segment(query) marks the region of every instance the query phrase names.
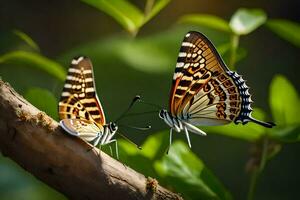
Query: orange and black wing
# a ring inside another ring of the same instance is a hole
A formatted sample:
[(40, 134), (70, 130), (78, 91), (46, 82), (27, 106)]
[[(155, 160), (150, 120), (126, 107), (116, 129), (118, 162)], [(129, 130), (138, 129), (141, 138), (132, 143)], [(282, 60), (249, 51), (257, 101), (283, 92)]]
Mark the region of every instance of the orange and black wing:
[(97, 97), (96, 90), (93, 73), (93, 67), (90, 59), (86, 57), (81, 56), (73, 59), (69, 68), (68, 72), (64, 86), (61, 96), (59, 104), (59, 115), (60, 119), (78, 119), (90, 121), (102, 126), (106, 123), (104, 113), (100, 102)]
[(174, 74), (170, 97), (169, 108), (172, 115), (180, 118), (187, 119), (191, 123), (195, 125), (217, 125), (229, 123), (230, 121), (246, 123), (252, 121), (268, 127), (273, 125), (272, 124), (261, 122), (252, 118), (251, 115), (252, 109), (250, 105), (252, 101), (251, 96), (248, 91), (249, 89), (244, 80), (235, 72), (229, 70), (224, 63), (213, 45), (203, 34), (193, 31), (186, 34), (181, 46)]

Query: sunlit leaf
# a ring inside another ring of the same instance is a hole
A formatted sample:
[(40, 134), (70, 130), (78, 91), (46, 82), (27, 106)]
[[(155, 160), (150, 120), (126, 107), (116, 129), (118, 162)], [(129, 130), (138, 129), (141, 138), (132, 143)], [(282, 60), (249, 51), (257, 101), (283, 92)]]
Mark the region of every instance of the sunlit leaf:
[(158, 133), (160, 134), (153, 134), (147, 138), (147, 140), (143, 143), (142, 148), (142, 150), (137, 149), (137, 147), (130, 143), (126, 141), (121, 139), (119, 143), (120, 148), (122, 148), (126, 153), (128, 155), (132, 156), (137, 155), (141, 155), (151, 160), (153, 160), (163, 154), (162, 153), (163, 151), (164, 153), (167, 147), (167, 140), (168, 134), (162, 133)]
[(238, 35), (244, 35), (248, 34), (253, 31), (266, 22), (267, 18), (267, 17), (264, 11), (259, 9), (249, 9), (241, 8), (236, 11), (232, 17), (229, 24), (233, 32)]
[(130, 66), (142, 71), (149, 72), (162, 72), (167, 71), (170, 66), (174, 65), (174, 61), (176, 58), (172, 58), (169, 53), (169, 52), (162, 48), (160, 46), (155, 40), (151, 41), (147, 40), (135, 40), (133, 41), (125, 41), (119, 44), (118, 50), (118, 54), (122, 60)]
[(14, 30), (13, 33), (19, 37), (21, 39), (32, 48), (37, 51), (40, 51), (39, 46), (25, 33), (19, 30)]
[[(136, 32), (143, 22), (144, 17), (141, 11), (127, 0), (81, 0), (84, 2), (104, 12), (112, 17), (128, 31), (132, 33)], [(98, 25), (101, 26), (101, 23)]]
[(179, 20), (179, 23), (193, 24), (196, 25), (204, 26), (218, 30), (226, 32), (231, 32), (231, 30), (228, 24), (228, 22), (221, 18), (213, 15), (201, 14), (188, 14), (190, 15), (186, 15), (182, 16)]
[(122, 139), (118, 141), (120, 152), (120, 159), (126, 164), (138, 171), (148, 176), (156, 177), (157, 175), (155, 171), (153, 166), (154, 162), (156, 159), (160, 159), (164, 154), (165, 156), (165, 151), (167, 147), (167, 139), (168, 135), (163, 133), (161, 134), (154, 134), (148, 137), (144, 144), (142, 146), (142, 150), (138, 149), (136, 146)]
[(176, 191), (181, 193), (185, 199), (195, 199), (196, 196), (198, 200), (199, 199), (232, 199), (231, 195), (225, 188), (222, 184), (204, 164), (196, 155), (191, 152), (191, 151), (185, 143), (180, 141), (174, 141), (168, 155), (163, 157), (162, 160), (156, 162), (155, 168), (159, 175), (163, 177), (169, 185), (173, 187)]
[(165, 7), (169, 4), (171, 0), (157, 0), (154, 5), (150, 11), (146, 16), (143, 23), (146, 23), (147, 22), (155, 16)]
[[(259, 139), (264, 135), (266, 134), (266, 132), (265, 128), (259, 125), (250, 122), (245, 125), (240, 124), (236, 125), (233, 123), (226, 125), (222, 126), (218, 126), (206, 127), (203, 129), (208, 133), (212, 133), (231, 137), (248, 141), (255, 141)], [(261, 109), (255, 108), (253, 112), (253, 116), (258, 119), (260, 120), (264, 120), (265, 116), (265, 115)]]
[(57, 100), (52, 93), (47, 90), (40, 88), (30, 88), (24, 95), (27, 100), (36, 107), (42, 111), (43, 111), (48, 115), (55, 119), (57, 119), (57, 110), (58, 102)]
[(14, 63), (23, 64), (27, 66), (33, 67), (43, 71), (60, 80), (64, 80), (66, 74), (64, 69), (60, 64), (41, 55), (36, 53), (24, 51), (13, 51), (0, 56), (0, 64), (3, 63)]
[(298, 47), (300, 47), (300, 25), (299, 23), (281, 19), (271, 19), (273, 20), (268, 20), (268, 22), (266, 24), (272, 31), (282, 38), (297, 46)]
[(140, 71), (151, 73), (162, 73), (174, 68), (180, 45), (182, 37), (186, 32), (180, 29), (167, 31), (148, 37), (140, 37), (133, 40), (124, 39), (116, 43), (114, 48), (119, 50), (113, 52), (118, 55), (120, 59), (131, 67), (136, 69)]
[(300, 111), (300, 106), (299, 108), (300, 103), (298, 94), (296, 90), (293, 86), (289, 81), (288, 79), (281, 75), (276, 75), (278, 76), (275, 76), (271, 83), (270, 93), (269, 100), (271, 108), (272, 113), (276, 124), (281, 125), (295, 125), (300, 124), (300, 119), (299, 115)]

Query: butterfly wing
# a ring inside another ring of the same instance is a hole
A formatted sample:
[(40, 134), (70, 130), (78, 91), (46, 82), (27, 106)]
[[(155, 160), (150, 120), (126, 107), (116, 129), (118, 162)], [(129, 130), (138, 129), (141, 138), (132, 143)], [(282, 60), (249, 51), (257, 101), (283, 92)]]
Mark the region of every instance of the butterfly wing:
[(96, 124), (90, 121), (82, 119), (64, 119), (60, 121), (60, 125), (70, 134), (81, 138), (89, 142), (94, 141), (98, 136), (99, 138), (99, 134), (103, 133), (104, 130), (102, 126), (98, 127)]
[(251, 115), (252, 109), (250, 105), (252, 101), (248, 91), (249, 89), (244, 80), (236, 73), (229, 70), (224, 63), (213, 45), (203, 34), (194, 31), (188, 33), (183, 40), (180, 50), (174, 74), (170, 97), (170, 111), (173, 116), (186, 120), (195, 125), (218, 125), (230, 123), (230, 121), (246, 123), (250, 120), (265, 126), (272, 126), (272, 124), (261, 122), (252, 118)]
[(62, 94), (60, 99), (59, 106), (59, 115), (60, 119), (78, 119), (90, 121), (95, 122), (99, 127), (104, 125), (106, 122), (104, 113), (100, 102), (97, 95), (94, 81), (93, 70), (92, 64), (89, 58), (81, 56), (73, 59), (67, 75)]

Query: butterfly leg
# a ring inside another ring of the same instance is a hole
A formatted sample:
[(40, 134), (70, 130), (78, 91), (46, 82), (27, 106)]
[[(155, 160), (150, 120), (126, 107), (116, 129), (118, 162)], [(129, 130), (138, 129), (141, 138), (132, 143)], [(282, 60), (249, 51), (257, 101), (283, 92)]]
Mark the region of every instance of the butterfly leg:
[(186, 126), (182, 126), (184, 127), (184, 129), (188, 143), (188, 144), (191, 149), (191, 144), (190, 140), (189, 133)]
[(87, 152), (89, 152), (95, 148), (94, 146), (92, 147), (87, 149)]
[(115, 147), (117, 160), (119, 160), (118, 146), (117, 141), (116, 139), (115, 142)]
[[(111, 140), (107, 143), (105, 144), (115, 143), (116, 156), (117, 160), (119, 160), (118, 147), (117, 141), (118, 140), (114, 139), (112, 140)], [(111, 146), (109, 146), (111, 151), (111, 155), (113, 155)]]
[[(94, 146), (92, 148), (88, 149), (88, 152), (92, 150), (98, 145), (101, 138), (99, 135), (98, 135), (92, 144)], [(101, 150), (101, 145), (99, 145), (99, 149)]]
[(109, 144), (110, 153), (113, 158), (113, 153), (112, 148)]
[(172, 143), (172, 138), (173, 130), (171, 127), (169, 137), (169, 145), (166, 152), (168, 154), (170, 148)]
[(95, 147), (94, 143), (92, 144), (93, 146), (92, 147), (87, 149), (87, 153), (88, 152), (92, 151)]

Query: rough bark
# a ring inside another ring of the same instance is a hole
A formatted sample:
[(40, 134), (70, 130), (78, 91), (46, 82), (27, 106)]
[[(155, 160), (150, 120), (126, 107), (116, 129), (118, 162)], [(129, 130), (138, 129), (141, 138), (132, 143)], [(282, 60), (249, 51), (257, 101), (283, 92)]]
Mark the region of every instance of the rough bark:
[(162, 187), (155, 180), (150, 179), (119, 162), (94, 147), (91, 151), (91, 146), (80, 139), (66, 135), (56, 122), (44, 113), (33, 106), (17, 93), (6, 83), (0, 80), (0, 149), (3, 155), (11, 158), (22, 167), (39, 179), (63, 194), (70, 199), (120, 199), (124, 200), (128, 199), (132, 200), (137, 199), (182, 199), (180, 196)]

